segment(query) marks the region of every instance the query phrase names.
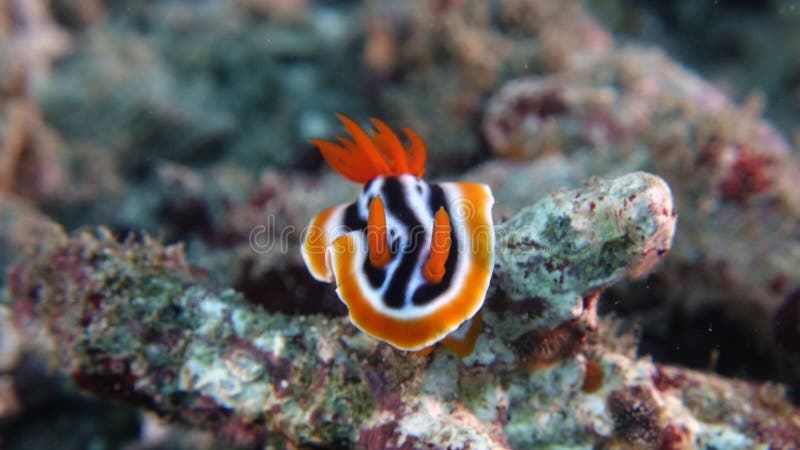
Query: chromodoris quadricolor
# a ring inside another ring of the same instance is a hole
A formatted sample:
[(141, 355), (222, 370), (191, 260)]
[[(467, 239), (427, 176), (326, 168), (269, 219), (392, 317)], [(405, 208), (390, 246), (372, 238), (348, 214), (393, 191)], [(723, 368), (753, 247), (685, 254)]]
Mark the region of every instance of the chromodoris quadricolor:
[(476, 315), (483, 304), (493, 267), (494, 233), (491, 212), (494, 199), (488, 186), (469, 182), (427, 183), (420, 178), (424, 171), (425, 145), (412, 130), (403, 129), (409, 145), (404, 146), (399, 137), (381, 120), (371, 119), (374, 129), (371, 136), (345, 115), (338, 115), (351, 139), (339, 136), (336, 143), (318, 139), (312, 139), (332, 168), (351, 181), (365, 184), (355, 202), (326, 208), (311, 220), (302, 245), (303, 259), (312, 276), (321, 281), (335, 281), (338, 295), (348, 308), (351, 321), (359, 329), (399, 349), (424, 352), (440, 341), (462, 356), (471, 353), (478, 333), (480, 317)]

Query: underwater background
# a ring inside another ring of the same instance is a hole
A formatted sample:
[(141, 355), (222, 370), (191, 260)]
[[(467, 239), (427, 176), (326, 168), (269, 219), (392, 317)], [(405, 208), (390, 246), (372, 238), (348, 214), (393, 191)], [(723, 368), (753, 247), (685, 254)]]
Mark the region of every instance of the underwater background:
[[(0, 449), (465, 448), (800, 448), (800, 159), (797, 152), (800, 111), (800, 3), (788, 0), (675, 2), (616, 0), (329, 0), (2, 0), (0, 9)], [(306, 271), (299, 251), (301, 230), (321, 208), (353, 200), (361, 188), (331, 171), (310, 138), (331, 138), (342, 131), (335, 113), (344, 113), (365, 125), (370, 116), (417, 131), (427, 145), (426, 179), (479, 181), (492, 187), (498, 236), (508, 232), (484, 309), (485, 328), (472, 355), (462, 359), (442, 348), (425, 357), (405, 354), (365, 336), (351, 325), (332, 285), (316, 282)]]

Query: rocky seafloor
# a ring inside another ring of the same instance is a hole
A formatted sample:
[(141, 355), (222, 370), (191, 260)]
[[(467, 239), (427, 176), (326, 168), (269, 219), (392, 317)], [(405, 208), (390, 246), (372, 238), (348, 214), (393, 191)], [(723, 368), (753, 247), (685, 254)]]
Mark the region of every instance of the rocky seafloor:
[[(800, 449), (800, 158), (788, 135), (800, 98), (787, 93), (765, 119), (763, 96), (739, 97), (686, 68), (654, 45), (617, 37), (607, 27), (629, 34), (645, 17), (622, 1), (469, 0), (353, 1), (275, 0), (178, 1), (10, 0), (0, 5), (0, 270), (0, 449), (75, 448), (395, 448), (529, 448)], [(427, 144), (426, 179), (481, 181), (493, 189), (496, 264), (474, 353), (462, 359), (442, 347), (425, 356), (404, 353), (368, 337), (351, 325), (332, 285), (315, 282), (305, 269), (299, 251), (300, 231), (321, 208), (352, 200), (360, 188), (331, 171), (307, 139), (339, 134), (335, 112), (344, 112), (363, 124), (370, 115), (418, 132)], [(721, 73), (767, 73), (767, 100), (785, 91), (793, 64), (738, 68), (726, 58)], [(766, 2), (782, 17), (778, 29), (789, 33), (796, 18), (787, 2)], [(676, 5), (668, 25), (698, 26)], [(742, 52), (742, 61), (765, 61), (760, 51)], [(760, 22), (745, 22), (752, 36)]]

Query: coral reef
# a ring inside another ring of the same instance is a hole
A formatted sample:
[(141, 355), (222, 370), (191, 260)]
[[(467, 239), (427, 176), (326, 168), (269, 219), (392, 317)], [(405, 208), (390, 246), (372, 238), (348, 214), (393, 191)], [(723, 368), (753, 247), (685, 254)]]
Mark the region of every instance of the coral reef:
[(514, 313), (515, 319), (525, 323), (517, 326), (521, 330), (552, 329), (583, 314), (584, 299), (628, 276), (635, 278), (646, 274), (671, 246), (676, 223), (676, 216), (669, 187), (660, 178), (644, 173), (634, 173), (609, 181), (597, 180), (583, 189), (555, 193), (526, 208), (498, 226), (496, 232), (498, 240), (496, 255), (495, 284), (513, 304), (536, 302), (533, 315)]
[[(210, 3), (167, 2), (126, 10), (130, 5), (110, 5), (107, 14), (135, 16), (136, 22), (121, 21), (115, 27), (99, 26), (87, 28), (76, 50), (38, 90), (38, 97), (48, 121), (71, 140), (114, 151), (120, 173), (133, 179), (149, 173), (155, 160), (205, 162), (221, 160), (244, 167), (287, 166), (309, 156), (313, 150), (304, 140), (333, 130), (332, 113), (338, 105), (353, 103), (344, 93), (352, 89), (348, 78), (325, 75), (336, 72), (335, 66), (354, 59), (351, 44), (354, 35), (349, 32), (339, 10), (325, 9), (313, 15), (305, 14), (305, 2), (229, 1)], [(265, 14), (272, 20), (257, 20)]]
[(57, 160), (61, 145), (57, 136), (43, 120), (36, 104), (32, 101), (30, 85), (48, 74), (51, 60), (68, 49), (68, 44), (59, 28), (52, 23), (46, 7), (41, 2), (34, 0), (18, 0), (0, 5), (0, 195), (12, 192), (18, 195), (35, 199), (52, 194), (63, 186), (65, 175)]
[(34, 199), (42, 199), (55, 196), (59, 188), (64, 186), (65, 174), (57, 160), (60, 147), (57, 137), (42, 120), (36, 106), (25, 96), (6, 97), (0, 94), (0, 163), (0, 195), (9, 193)]
[[(729, 374), (768, 376), (795, 382), (800, 379), (797, 360), (776, 345), (774, 325), (783, 304), (800, 283), (796, 245), (800, 238), (795, 224), (800, 218), (800, 198), (795, 182), (800, 176), (800, 165), (789, 144), (761, 116), (763, 105), (756, 96), (738, 106), (719, 88), (671, 60), (661, 49), (632, 45), (615, 45), (607, 31), (574, 2), (514, 1), (408, 2), (401, 6), (374, 0), (370, 19), (382, 24), (379, 33), (392, 35), (393, 64), (383, 69), (377, 100), (383, 110), (412, 124), (441, 152), (451, 171), (490, 154), (495, 158), (471, 171), (466, 177), (491, 184), (497, 199), (496, 215), (504, 219), (529, 202), (531, 192), (541, 194), (599, 173), (608, 176), (639, 170), (660, 174), (673, 188), (683, 228), (667, 267), (649, 280), (617, 286), (614, 294), (628, 300), (620, 303), (646, 326), (644, 350), (669, 360), (699, 362), (712, 360), (715, 346), (720, 344), (721, 365), (717, 368)], [(761, 371), (721, 337), (714, 337), (698, 355), (674, 351), (672, 331), (665, 326), (664, 316), (676, 322), (720, 321), (750, 340), (769, 370)], [(463, 131), (481, 125), (486, 145)], [(651, 301), (645, 285), (659, 282), (658, 302)], [(692, 10), (692, 6), (658, 6), (663, 9)], [(783, 25), (796, 19), (781, 15)], [(773, 70), (759, 63), (759, 70)]]
[[(496, 181), (498, 201), (512, 211), (524, 204), (524, 192), (506, 191), (504, 179), (512, 188), (524, 177), (534, 175), (543, 184), (581, 178), (597, 172), (612, 173), (620, 168), (652, 170), (665, 178), (676, 193), (676, 209), (681, 212), (682, 232), (678, 235), (669, 265), (656, 277), (674, 288), (661, 291), (662, 306), (639, 317), (653, 336), (667, 333), (657, 325), (665, 313), (680, 307), (690, 318), (725, 304), (723, 315), (756, 331), (753, 335), (770, 359), (776, 359), (773, 323), (790, 290), (800, 279), (795, 243), (799, 240), (798, 229), (789, 224), (798, 220), (800, 198), (793, 186), (800, 168), (787, 143), (768, 124), (756, 120), (752, 111), (732, 105), (718, 90), (673, 64), (655, 51), (631, 48), (618, 51), (615, 57), (567, 71), (557, 76), (511, 80), (490, 100), (483, 126), (498, 154), (527, 158), (550, 153), (526, 165), (478, 168), (473, 177), (483, 179), (499, 169), (504, 177)], [(530, 146), (510, 155), (514, 142), (525, 142)], [(783, 379), (798, 379), (798, 372), (793, 369), (782, 372)], [(542, 117), (543, 104), (551, 112)]]
[[(305, 0), (242, 0), (200, 1), (10, 0), (0, 5), (0, 271), (0, 396), (0, 447), (47, 448), (62, 434), (61, 448), (199, 448), (313, 446), (369, 448), (716, 448), (795, 448), (798, 431), (797, 393), (800, 382), (800, 233), (800, 169), (796, 149), (761, 116), (764, 110), (787, 129), (797, 108), (790, 46), (798, 15), (786, 1), (766, 2), (740, 26), (735, 13), (711, 24), (721, 6), (659, 3), (653, 7), (674, 15), (661, 32), (698, 49), (731, 45), (740, 73), (764, 77), (768, 104), (757, 94), (739, 106), (721, 78), (746, 90), (722, 52), (698, 65), (713, 76), (696, 75), (665, 55), (687, 55), (687, 50), (652, 48), (616, 38), (585, 9), (593, 8), (619, 30), (653, 24), (626, 1), (442, 0), (316, 2)], [(353, 198), (357, 187), (331, 175), (306, 139), (334, 134), (334, 111), (364, 120), (370, 114), (419, 131), (429, 148), (428, 177), (477, 181), (491, 185), (496, 200), (497, 270), (482, 316), (484, 325), (474, 353), (463, 360), (441, 348), (426, 357), (401, 354), (356, 332), (331, 286), (313, 282), (298, 255), (301, 230), (319, 208)], [(759, 20), (768, 14), (769, 33), (755, 40)], [(123, 400), (112, 404), (77, 393), (75, 386), (98, 397)], [(667, 258), (676, 217), (680, 224)], [(107, 226), (88, 233), (87, 224)]]
[[(210, 429), (236, 443), (248, 445), (282, 438), (297, 445), (355, 445), (366, 448), (431, 446), (437, 448), (525, 448), (534, 445), (566, 445), (586, 449), (599, 442), (625, 446), (646, 443), (701, 445), (742, 449), (777, 438), (775, 434), (753, 431), (773, 428), (789, 434), (794, 410), (789, 407), (783, 420), (772, 419), (770, 408), (785, 408), (780, 387), (770, 393), (770, 404), (755, 407), (741, 400), (768, 387), (717, 379), (682, 369), (663, 367), (591, 343), (602, 338), (570, 319), (548, 336), (515, 335), (508, 322), (498, 326), (497, 315), (509, 307), (496, 294), (484, 314), (486, 326), (474, 355), (462, 360), (443, 348), (426, 357), (399, 352), (360, 333), (344, 318), (271, 313), (249, 304), (235, 291), (215, 286), (187, 263), (181, 246), (164, 247), (146, 236), (121, 242), (101, 228), (94, 233), (82, 230), (69, 237), (57, 233), (42, 241), (33, 255), (9, 271), (8, 289), (16, 322), (31, 344), (84, 390), (151, 409), (161, 416)], [(639, 239), (632, 233), (629, 245), (586, 251), (598, 257), (604, 254), (619, 262), (613, 276), (603, 275), (598, 286), (590, 276), (585, 286), (573, 286), (574, 292), (592, 292), (640, 266), (654, 252), (668, 248), (669, 240), (645, 238), (654, 235), (671, 236), (674, 220), (665, 220), (660, 207), (670, 204), (669, 192), (661, 180), (646, 174), (633, 174), (612, 181), (594, 181), (577, 191), (557, 193), (511, 219), (508, 223), (525, 223), (522, 218), (551, 216), (558, 199), (581, 197), (566, 213), (575, 228), (561, 227), (570, 252), (582, 242), (586, 231), (597, 226), (597, 242), (645, 228)], [(605, 227), (616, 204), (630, 220), (629, 228)], [(590, 359), (595, 366), (595, 388), (585, 389)], [(609, 199), (594, 210), (583, 203), (602, 197)], [(499, 267), (498, 286), (510, 276)], [(560, 278), (550, 278), (549, 284), (555, 292)], [(720, 393), (739, 390), (735, 399)], [(628, 201), (631, 194), (650, 200)], [(724, 406), (731, 414), (718, 416)]]
[(8, 51), (12, 61), (19, 61), (24, 67), (24, 71), (16, 73), (28, 83), (34, 83), (43, 79), (49, 74), (54, 59), (67, 53), (71, 48), (71, 38), (54, 20), (46, 2), (39, 0), (10, 0), (0, 5), (0, 38), (5, 51)]
[(796, 39), (800, 15), (792, 1), (780, 0), (752, 3), (733, 2), (720, 5), (705, 3), (668, 3), (656, 1), (594, 0), (586, 5), (622, 39), (644, 41), (666, 49), (671, 55), (677, 55), (686, 64), (697, 69), (734, 99), (749, 97), (764, 102), (766, 115), (787, 136), (795, 133), (800, 105), (796, 96), (798, 80), (793, 76), (798, 66), (791, 58), (792, 50), (790, 42)]
[(513, 0), (484, 2), (478, 1), (452, 1), (432, 2), (416, 0), (396, 4), (385, 0), (370, 1), (368, 23), (380, 24), (367, 29), (367, 41), (388, 42), (389, 52), (394, 53), (393, 65), (376, 69), (365, 57), (366, 71), (375, 78), (377, 107), (418, 131), (434, 151), (431, 157), (433, 169), (445, 167), (451, 170), (467, 166), (482, 156), (481, 139), (472, 133), (463, 133), (479, 124), (485, 98), (493, 92), (501, 82), (512, 76), (540, 70), (551, 72), (569, 64), (606, 57), (612, 46), (611, 36), (574, 2), (558, 3), (543, 1)]
[[(10, 196), (0, 196), (0, 269), (5, 273), (18, 255), (30, 253), (41, 243), (60, 236), (64, 236), (64, 230), (28, 203)], [(2, 279), (2, 286), (5, 286), (5, 279)]]

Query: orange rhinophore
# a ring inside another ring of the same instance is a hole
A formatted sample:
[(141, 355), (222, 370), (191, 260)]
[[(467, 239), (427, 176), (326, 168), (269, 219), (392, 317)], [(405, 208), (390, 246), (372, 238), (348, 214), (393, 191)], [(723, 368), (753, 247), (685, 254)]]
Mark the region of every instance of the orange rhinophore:
[[(312, 276), (320, 281), (335, 281), (339, 298), (348, 306), (351, 322), (366, 333), (399, 349), (426, 354), (440, 341), (459, 355), (470, 354), (479, 333), (480, 319), (477, 314), (483, 303), (493, 268), (494, 252), (491, 211), (494, 200), (488, 185), (467, 182), (427, 183), (421, 179), (426, 152), (423, 141), (411, 130), (403, 128), (406, 144), (381, 119), (369, 119), (374, 128), (370, 135), (347, 116), (338, 115), (350, 137), (337, 137), (336, 142), (312, 139), (332, 168), (351, 181), (365, 185), (355, 202), (327, 208), (312, 219), (302, 245), (303, 258)], [(467, 203), (469, 208), (455, 207)]]
[(384, 268), (390, 259), (390, 254), (387, 243), (387, 239), (385, 215), (384, 207), (379, 195), (370, 202), (368, 217), (368, 226), (367, 230), (368, 236), (369, 258), (371, 265), (377, 268)]
[(448, 258), (451, 244), (450, 236), (451, 232), (449, 219), (444, 207), (440, 207), (434, 217), (434, 224), (429, 255), (424, 265), (422, 274), (427, 281), (434, 284), (440, 282), (446, 272), (445, 265)]

